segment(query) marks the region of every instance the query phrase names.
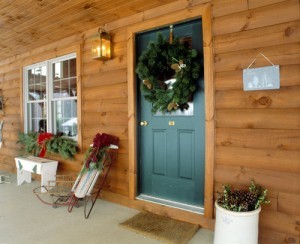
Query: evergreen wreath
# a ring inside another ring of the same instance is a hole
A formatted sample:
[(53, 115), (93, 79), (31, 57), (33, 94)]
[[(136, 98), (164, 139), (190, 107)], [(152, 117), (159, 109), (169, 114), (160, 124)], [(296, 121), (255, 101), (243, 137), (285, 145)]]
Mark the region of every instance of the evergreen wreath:
[[(187, 43), (182, 43), (177, 37), (171, 44), (159, 32), (156, 42), (150, 42), (146, 50), (141, 54), (137, 65), (136, 72), (140, 80), (142, 80), (141, 90), (146, 100), (152, 103), (152, 112), (155, 113), (159, 111), (163, 113), (175, 111), (179, 109), (183, 111), (189, 107), (188, 103), (192, 98), (193, 93), (196, 91), (196, 81), (199, 77), (200, 69), (199, 61), (197, 51), (189, 48)], [(172, 78), (176, 78), (176, 82), (164, 82)]]

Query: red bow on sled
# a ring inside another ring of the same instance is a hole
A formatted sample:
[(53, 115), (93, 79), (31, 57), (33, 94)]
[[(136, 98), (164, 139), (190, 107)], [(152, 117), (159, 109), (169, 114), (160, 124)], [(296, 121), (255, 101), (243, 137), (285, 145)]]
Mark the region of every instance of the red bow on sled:
[(46, 132), (44, 133), (40, 133), (38, 137), (37, 143), (41, 146), (41, 150), (39, 154), (39, 157), (44, 157), (46, 152), (46, 146), (45, 141), (50, 139), (52, 138), (52, 134), (50, 133), (46, 133)]

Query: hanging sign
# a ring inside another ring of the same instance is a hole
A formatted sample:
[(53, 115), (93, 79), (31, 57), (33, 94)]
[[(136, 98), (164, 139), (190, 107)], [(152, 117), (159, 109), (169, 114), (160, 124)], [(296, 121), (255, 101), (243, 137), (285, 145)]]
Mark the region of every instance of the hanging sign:
[(272, 65), (273, 66), (268, 66), (257, 68), (250, 68), (252, 64), (253, 64), (257, 57), (256, 57), (248, 67), (248, 68), (243, 70), (243, 88), (245, 91), (260, 90), (264, 90), (279, 89), (280, 87), (280, 70), (279, 65), (274, 65), (266, 56), (261, 53), (260, 54), (268, 60)]

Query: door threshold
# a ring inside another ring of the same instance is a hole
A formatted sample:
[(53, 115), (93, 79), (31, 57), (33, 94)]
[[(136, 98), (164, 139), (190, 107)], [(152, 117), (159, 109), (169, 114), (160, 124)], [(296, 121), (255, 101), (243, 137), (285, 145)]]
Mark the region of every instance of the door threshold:
[(155, 197), (143, 194), (140, 194), (140, 195), (136, 197), (136, 199), (150, 202), (160, 204), (166, 206), (175, 208), (191, 212), (199, 214), (204, 214), (204, 208), (187, 204), (177, 202), (160, 198)]

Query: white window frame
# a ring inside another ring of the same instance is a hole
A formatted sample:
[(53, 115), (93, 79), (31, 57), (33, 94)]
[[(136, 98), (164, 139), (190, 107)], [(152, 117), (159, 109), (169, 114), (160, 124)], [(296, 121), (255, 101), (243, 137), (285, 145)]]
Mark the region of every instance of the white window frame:
[[(79, 87), (77, 87), (77, 91), (76, 96), (72, 97), (64, 98), (53, 98), (53, 78), (52, 74), (53, 70), (52, 65), (54, 63), (76, 58), (76, 64), (78, 61), (76, 53), (73, 53), (51, 59), (23, 67), (23, 88), (24, 107), (23, 105), (24, 113), (24, 132), (27, 133), (29, 132), (28, 129), (29, 128), (28, 123), (29, 123), (28, 118), (28, 104), (36, 102), (46, 102), (47, 106), (46, 112), (47, 126), (47, 132), (55, 134), (56, 132), (56, 125), (53, 121), (53, 113), (52, 106), (54, 101), (73, 100), (78, 100), (78, 91)], [(42, 66), (46, 66), (46, 93), (47, 99), (37, 100), (33, 102), (29, 102), (28, 80), (28, 70), (38, 67)], [(77, 136), (79, 132), (78, 125), (77, 128)], [(77, 107), (77, 119), (78, 117), (78, 105)], [(76, 73), (78, 74), (77, 66), (76, 68)], [(78, 75), (76, 75), (76, 76), (78, 80)]]

